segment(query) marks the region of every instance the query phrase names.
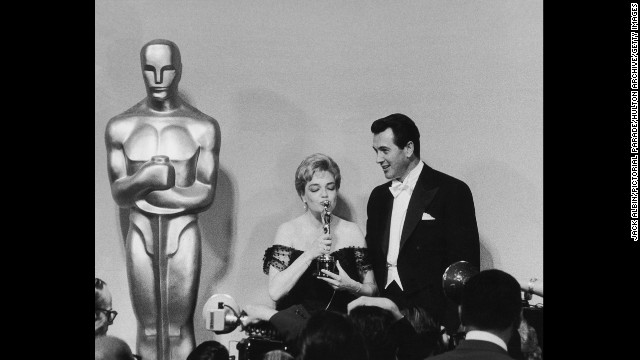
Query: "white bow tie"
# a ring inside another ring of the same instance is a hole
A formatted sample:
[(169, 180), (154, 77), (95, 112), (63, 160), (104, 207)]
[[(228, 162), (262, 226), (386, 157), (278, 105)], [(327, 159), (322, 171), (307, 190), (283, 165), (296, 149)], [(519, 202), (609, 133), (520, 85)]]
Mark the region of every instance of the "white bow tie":
[(410, 194), (411, 193), (411, 189), (408, 183), (404, 183), (397, 180), (392, 180), (392, 184), (389, 188), (390, 191), (394, 197), (395, 199), (403, 190), (407, 190)]

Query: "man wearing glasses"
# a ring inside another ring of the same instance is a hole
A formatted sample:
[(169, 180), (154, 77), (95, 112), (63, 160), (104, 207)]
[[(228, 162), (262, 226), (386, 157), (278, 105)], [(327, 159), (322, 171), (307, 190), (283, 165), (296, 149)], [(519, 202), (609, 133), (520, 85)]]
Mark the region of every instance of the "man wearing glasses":
[(110, 292), (107, 287), (105, 282), (99, 278), (95, 278), (95, 337), (106, 335), (109, 325), (111, 325), (117, 315), (116, 311), (112, 310), (112, 298)]

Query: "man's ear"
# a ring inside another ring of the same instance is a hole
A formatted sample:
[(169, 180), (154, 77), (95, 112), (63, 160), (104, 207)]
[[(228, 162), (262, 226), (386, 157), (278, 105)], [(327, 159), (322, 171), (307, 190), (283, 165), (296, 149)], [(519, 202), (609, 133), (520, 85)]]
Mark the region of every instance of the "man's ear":
[(462, 324), (464, 324), (464, 322), (462, 318), (462, 305), (458, 305), (458, 312), (459, 318)]
[(407, 158), (409, 158), (413, 155), (415, 148), (414, 149), (414, 144), (412, 141), (408, 141), (403, 150), (404, 151)]

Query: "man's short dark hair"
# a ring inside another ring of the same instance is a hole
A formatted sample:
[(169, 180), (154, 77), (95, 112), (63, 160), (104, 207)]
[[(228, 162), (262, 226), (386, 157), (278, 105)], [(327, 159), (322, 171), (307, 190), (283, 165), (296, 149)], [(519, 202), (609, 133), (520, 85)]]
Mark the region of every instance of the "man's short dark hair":
[(466, 326), (473, 326), (481, 330), (490, 330), (501, 331), (506, 329), (511, 325), (519, 324), (522, 304), (519, 283), (514, 277), (503, 271), (495, 269), (481, 271), (470, 278), (463, 286), (461, 306), (461, 321)]
[(393, 316), (390, 311), (376, 306), (359, 306), (350, 311), (348, 316), (362, 335), (371, 360), (382, 359), (394, 359), (396, 351), (397, 345), (393, 340), (390, 331), (391, 326), (394, 320)]
[(310, 317), (298, 340), (300, 349), (299, 360), (323, 360), (327, 359), (344, 360), (363, 360), (367, 359), (367, 352), (362, 334), (358, 330), (350, 319), (344, 314), (325, 310), (321, 310)]
[(213, 340), (209, 340), (201, 343), (188, 355), (187, 360), (227, 360), (229, 357), (229, 353), (226, 347), (217, 341)]
[(427, 355), (436, 355), (446, 351), (446, 347), (442, 338), (442, 332), (440, 323), (435, 319), (433, 315), (422, 307), (414, 305), (400, 310), (401, 312), (411, 324), (414, 328)]
[(409, 141), (413, 142), (414, 148), (414, 153), (418, 159), (420, 156), (420, 134), (418, 129), (412, 119), (403, 114), (396, 113), (374, 121), (371, 126), (371, 130), (373, 134), (378, 134), (384, 131), (388, 128), (392, 129), (394, 136), (394, 144), (400, 148), (404, 148)]

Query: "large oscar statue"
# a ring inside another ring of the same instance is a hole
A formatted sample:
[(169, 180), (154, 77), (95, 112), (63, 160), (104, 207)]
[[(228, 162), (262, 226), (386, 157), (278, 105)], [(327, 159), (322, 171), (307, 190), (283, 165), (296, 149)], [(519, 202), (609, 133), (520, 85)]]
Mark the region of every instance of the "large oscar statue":
[(125, 112), (110, 119), (105, 134), (109, 178), (113, 197), (118, 206), (130, 209), (130, 224), (125, 242), (128, 279), (134, 312), (137, 319), (137, 353), (147, 360), (184, 360), (195, 346), (193, 318), (197, 298), (201, 263), (201, 239), (197, 214), (207, 209), (213, 202), (216, 185), (220, 144), (220, 130), (217, 121), (182, 100), (178, 94), (178, 84), (181, 77), (182, 67), (179, 49), (173, 42), (166, 40), (154, 40), (144, 45), (140, 53), (142, 72), (148, 96)]

